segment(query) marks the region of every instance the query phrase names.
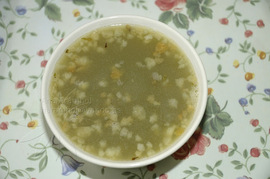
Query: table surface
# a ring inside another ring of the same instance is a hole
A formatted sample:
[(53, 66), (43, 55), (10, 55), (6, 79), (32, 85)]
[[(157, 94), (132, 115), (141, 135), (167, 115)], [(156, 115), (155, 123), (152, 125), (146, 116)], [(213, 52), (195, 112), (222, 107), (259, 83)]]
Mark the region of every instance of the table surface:
[[(95, 178), (99, 179), (110, 178), (126, 178), (130, 179), (155, 178), (164, 179), (195, 178), (210, 178), (265, 179), (270, 178), (270, 85), (270, 0), (228, 0), (224, 1), (204, 0), (62, 0), (37, 0), (33, 1), (23, 0), (0, 0), (0, 147), (0, 178), (34, 178), (38, 179), (53, 178)], [(192, 44), (198, 53), (206, 70), (208, 82), (208, 99), (206, 113), (198, 129), (186, 144), (172, 155), (162, 161), (142, 168), (128, 169), (113, 169), (94, 165), (74, 156), (61, 145), (53, 135), (46, 123), (41, 109), (40, 94), (41, 82), (43, 73), (50, 56), (61, 40), (78, 27), (96, 19), (120, 14), (139, 15), (164, 22), (181, 34)]]

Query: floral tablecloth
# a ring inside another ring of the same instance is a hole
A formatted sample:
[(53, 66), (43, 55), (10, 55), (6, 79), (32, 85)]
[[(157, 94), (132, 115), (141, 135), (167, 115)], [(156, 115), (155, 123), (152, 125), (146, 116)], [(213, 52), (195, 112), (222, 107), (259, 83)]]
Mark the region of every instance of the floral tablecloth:
[[(93, 178), (97, 179), (116, 178), (141, 179), (146, 178), (173, 179), (187, 178), (196, 179), (201, 178), (270, 179), (270, 47), (270, 0), (228, 0), (224, 1), (206, 0), (37, 0), (33, 1), (25, 0), (0, 0), (0, 150), (0, 178), (29, 178), (33, 179), (62, 178)], [(184, 36), (194, 47), (198, 53), (206, 69), (208, 81), (208, 100), (206, 112), (200, 126), (186, 144), (172, 155), (164, 160), (146, 167), (133, 169), (113, 169), (95, 165), (76, 157), (60, 144), (47, 126), (41, 109), (40, 92), (42, 76), (48, 60), (53, 51), (63, 38), (79, 26), (99, 18), (120, 14), (139, 15), (164, 22)]]

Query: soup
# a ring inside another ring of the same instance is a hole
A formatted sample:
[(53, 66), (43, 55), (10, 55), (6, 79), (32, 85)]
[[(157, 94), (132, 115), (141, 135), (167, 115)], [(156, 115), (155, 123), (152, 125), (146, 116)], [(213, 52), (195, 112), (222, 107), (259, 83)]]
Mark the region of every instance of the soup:
[(82, 36), (68, 47), (55, 66), (50, 86), (50, 96), (53, 115), (58, 124), (67, 137), (76, 145), (83, 150), (98, 157), (114, 160), (128, 161), (152, 156), (172, 145), (184, 131), (192, 119), (197, 102), (197, 79), (193, 68), (184, 53), (176, 46), (174, 42), (162, 34), (151, 29), (135, 25), (117, 25), (98, 29)]

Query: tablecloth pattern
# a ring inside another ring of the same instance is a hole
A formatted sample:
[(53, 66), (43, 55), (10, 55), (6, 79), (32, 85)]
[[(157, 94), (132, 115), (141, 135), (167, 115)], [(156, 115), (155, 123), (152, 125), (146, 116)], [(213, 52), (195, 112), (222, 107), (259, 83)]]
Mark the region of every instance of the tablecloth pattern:
[[(56, 178), (94, 178), (98, 179), (115, 178), (141, 179), (145, 178), (174, 179), (186, 178), (191, 179), (205, 178), (266, 179), (270, 178), (270, 61), (270, 0), (228, 0), (224, 1), (206, 0), (34, 0), (0, 0), (0, 152), (0, 178), (19, 178), (35, 179)], [(199, 127), (186, 144), (169, 157), (159, 162), (146, 167), (131, 169), (114, 169), (103, 166), (97, 166), (75, 156), (59, 143), (46, 124), (42, 111), (40, 95), (42, 76), (48, 60), (56, 47), (71, 32), (82, 25), (99, 18), (122, 14), (137, 15), (161, 21), (173, 28), (186, 38), (198, 52), (207, 73), (208, 85), (208, 97), (207, 108), (203, 119)]]

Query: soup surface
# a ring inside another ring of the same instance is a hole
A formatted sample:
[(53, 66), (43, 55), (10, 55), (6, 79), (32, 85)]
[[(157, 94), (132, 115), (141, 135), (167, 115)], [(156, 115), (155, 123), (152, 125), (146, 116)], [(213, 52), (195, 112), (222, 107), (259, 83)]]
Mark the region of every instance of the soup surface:
[(83, 36), (73, 43), (64, 53), (56, 64), (50, 86), (50, 97), (53, 114), (57, 122), (67, 137), (81, 149), (94, 155), (111, 160), (133, 160), (155, 155), (172, 144), (182, 134), (192, 118), (197, 102), (197, 79), (194, 71), (189, 61), (183, 52), (170, 40), (162, 34), (141, 26), (127, 25), (118, 25), (101, 28)]

